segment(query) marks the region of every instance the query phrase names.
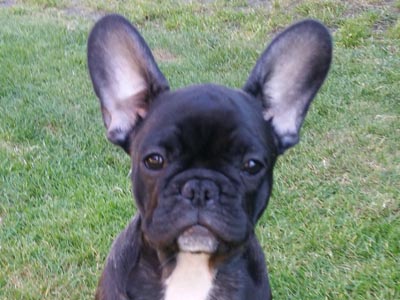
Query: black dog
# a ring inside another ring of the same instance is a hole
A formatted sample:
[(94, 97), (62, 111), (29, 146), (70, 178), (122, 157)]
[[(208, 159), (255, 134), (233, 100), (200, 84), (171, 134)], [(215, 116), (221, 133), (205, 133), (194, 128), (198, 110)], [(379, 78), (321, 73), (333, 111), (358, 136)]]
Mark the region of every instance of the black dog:
[(330, 34), (325, 27), (316, 21), (308, 20), (293, 25), (276, 37), (258, 60), (243, 89), (235, 89), (209, 84), (193, 86), (170, 92), (168, 82), (160, 71), (147, 45), (136, 29), (123, 17), (116, 15), (103, 17), (93, 28), (88, 41), (88, 64), (95, 92), (99, 99), (108, 138), (112, 143), (119, 145), (132, 157), (132, 180), (138, 213), (114, 242), (97, 290), (96, 299), (173, 300), (261, 300), (272, 299), (263, 253), (254, 233), (254, 226), (266, 207), (271, 192), (273, 169), (277, 156), (298, 142), (300, 128), (311, 101), (324, 81), (331, 62), (332, 46)]

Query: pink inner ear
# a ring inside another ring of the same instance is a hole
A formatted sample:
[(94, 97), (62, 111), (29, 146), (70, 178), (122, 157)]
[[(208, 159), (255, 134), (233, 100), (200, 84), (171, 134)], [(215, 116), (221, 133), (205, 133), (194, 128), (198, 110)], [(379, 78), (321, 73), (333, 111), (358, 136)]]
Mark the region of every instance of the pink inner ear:
[(292, 26), (276, 37), (260, 58), (249, 77), (244, 89), (263, 100), (265, 109), (263, 113), (265, 121), (271, 120), (282, 151), (296, 144), (298, 140), (299, 132), (310, 103), (323, 82), (329, 69), (332, 53), (331, 37), (327, 29), (321, 24), (312, 20), (306, 20)]
[[(147, 99), (148, 95), (148, 90), (142, 90), (136, 94), (124, 99), (118, 99), (102, 98), (107, 101), (108, 106), (103, 106), (102, 108), (104, 121), (107, 129), (107, 136), (109, 140), (115, 144), (122, 145), (126, 140), (126, 139), (135, 125), (137, 121), (138, 116), (142, 118), (146, 116), (148, 109)], [(104, 104), (106, 101), (102, 101)]]
[(134, 26), (126, 19), (118, 15), (108, 15), (98, 21), (90, 33), (88, 44), (88, 66), (94, 89), (100, 100), (104, 123), (107, 129), (108, 138), (114, 143), (126, 147), (127, 139), (132, 129), (136, 124), (138, 117), (144, 118), (151, 102), (158, 93), (169, 89), (168, 82), (160, 71), (146, 43)]
[[(121, 44), (118, 47), (114, 45), (112, 48), (119, 52), (116, 54), (112, 55), (112, 51), (108, 52), (107, 62), (109, 70), (109, 82), (103, 88), (101, 100), (102, 105), (107, 113), (103, 114), (105, 119), (104, 121), (108, 131), (107, 133), (109, 140), (116, 144), (121, 144), (126, 138), (134, 126), (137, 120), (137, 116), (144, 117), (148, 108), (146, 101), (148, 93), (148, 84), (143, 74), (146, 74), (141, 65), (137, 64), (137, 60), (128, 49), (124, 49)], [(132, 46), (128, 42), (127, 47)]]
[(110, 117), (110, 121), (107, 128), (107, 135), (110, 141), (116, 144), (120, 144), (124, 142), (137, 121), (137, 116), (140, 115), (139, 110), (144, 111), (144, 109), (138, 107), (137, 101), (136, 97), (132, 97), (129, 99), (125, 99), (125, 101), (118, 102), (114, 102), (110, 107), (112, 111), (105, 109)]

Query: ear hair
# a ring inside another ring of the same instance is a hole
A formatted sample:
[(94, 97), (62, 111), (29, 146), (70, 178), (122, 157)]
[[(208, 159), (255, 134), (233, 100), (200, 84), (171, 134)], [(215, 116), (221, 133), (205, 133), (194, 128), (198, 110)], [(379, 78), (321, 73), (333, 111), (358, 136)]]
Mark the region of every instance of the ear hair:
[(127, 152), (129, 144), (129, 135), (140, 119), (145, 117), (152, 101), (161, 93), (169, 89), (169, 84), (159, 69), (149, 48), (144, 40), (131, 23), (121, 16), (117, 15), (108, 15), (99, 20), (91, 31), (88, 42), (88, 65), (90, 74), (95, 92), (100, 100), (103, 120), (107, 130), (108, 139), (115, 144), (122, 146)]
[(329, 31), (319, 22), (312, 20), (306, 20), (293, 25), (277, 36), (260, 57), (250, 75), (243, 89), (262, 101), (264, 108), (264, 117), (266, 121), (271, 120), (273, 128), (278, 140), (278, 149), (280, 153), (293, 146), (298, 142), (300, 129), (310, 104), (323, 82), (329, 70), (332, 54), (332, 43)]

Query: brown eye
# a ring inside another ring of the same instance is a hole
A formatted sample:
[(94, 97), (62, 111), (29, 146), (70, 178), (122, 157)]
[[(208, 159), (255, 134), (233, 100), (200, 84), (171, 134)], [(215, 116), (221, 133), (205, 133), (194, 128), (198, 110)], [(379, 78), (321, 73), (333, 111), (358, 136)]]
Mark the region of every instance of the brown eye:
[(144, 164), (146, 167), (147, 168), (151, 170), (161, 170), (164, 166), (164, 159), (160, 154), (155, 153), (148, 155), (144, 160)]
[(247, 161), (242, 165), (242, 170), (250, 175), (254, 175), (261, 171), (262, 167), (263, 169), (263, 164), (260, 162), (256, 160), (251, 159)]

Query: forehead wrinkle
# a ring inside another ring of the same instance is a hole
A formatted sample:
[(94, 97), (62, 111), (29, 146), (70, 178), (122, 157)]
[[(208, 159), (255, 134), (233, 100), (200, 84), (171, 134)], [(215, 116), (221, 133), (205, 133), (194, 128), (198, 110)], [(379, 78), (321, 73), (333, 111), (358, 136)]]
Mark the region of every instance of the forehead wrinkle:
[[(138, 135), (144, 137), (149, 134), (164, 132), (165, 128), (175, 128), (177, 132), (178, 143), (188, 147), (195, 151), (201, 151), (217, 155), (222, 154), (227, 147), (234, 146), (232, 141), (233, 135), (242, 130), (246, 131), (245, 136), (249, 136), (249, 145), (250, 147), (253, 139), (259, 143), (264, 143), (265, 137), (269, 133), (265, 129), (265, 121), (262, 115), (259, 103), (253, 99), (249, 99), (248, 95), (234, 90), (212, 86), (195, 86), (172, 92), (166, 92), (156, 99), (155, 104), (145, 119), (143, 126)], [(141, 141), (140, 137), (134, 144)], [(254, 148), (260, 148), (255, 145)]]

